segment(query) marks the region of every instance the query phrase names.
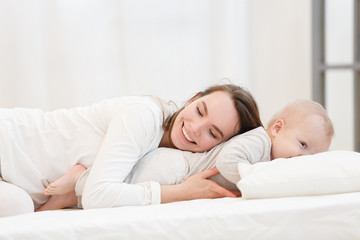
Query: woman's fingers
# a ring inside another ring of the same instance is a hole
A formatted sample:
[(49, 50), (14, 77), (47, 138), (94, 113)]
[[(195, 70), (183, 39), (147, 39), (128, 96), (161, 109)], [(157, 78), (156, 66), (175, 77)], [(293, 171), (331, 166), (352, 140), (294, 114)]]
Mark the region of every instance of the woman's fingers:
[(187, 200), (191, 199), (212, 198), (231, 197), (235, 198), (241, 194), (237, 191), (232, 192), (221, 186), (215, 182), (207, 178), (215, 175), (219, 173), (218, 168), (212, 168), (201, 172), (200, 172), (192, 176), (187, 179), (180, 185), (181, 189), (182, 199), (187, 199)]
[(205, 170), (199, 173), (197, 173), (198, 177), (202, 179), (206, 179), (207, 181), (211, 182), (211, 190), (213, 193), (215, 198), (216, 197), (236, 197), (241, 196), (241, 195), (240, 191), (233, 191), (235, 192), (230, 191), (223, 187), (219, 185), (215, 182), (211, 180), (209, 180), (207, 179), (215, 175), (219, 174), (219, 172), (217, 168), (216, 167)]
[(242, 196), (241, 191), (232, 191), (232, 193), (234, 193), (237, 197), (241, 197)]
[[(231, 191), (227, 190), (226, 188), (222, 187), (214, 182), (213, 181), (212, 191), (220, 195), (220, 197), (231, 197), (236, 198), (237, 196), (236, 194)], [(210, 179), (209, 181), (211, 181)]]
[(206, 178), (208, 178), (215, 175), (219, 174), (219, 172), (217, 168), (215, 167), (213, 168), (211, 168), (201, 172), (197, 173), (198, 176), (205, 179)]

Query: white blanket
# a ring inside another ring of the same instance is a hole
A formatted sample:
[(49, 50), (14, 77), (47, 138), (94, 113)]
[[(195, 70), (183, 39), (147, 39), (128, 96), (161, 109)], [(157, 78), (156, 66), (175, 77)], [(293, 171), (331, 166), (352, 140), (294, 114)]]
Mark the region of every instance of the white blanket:
[(35, 240), (64, 239), (149, 239), (194, 239), (199, 240), (204, 239), (208, 240), (215, 239), (264, 239), (285, 240), (324, 239), (328, 240), (351, 239), (360, 239), (360, 192), (353, 193), (306, 197), (247, 200), (239, 198), (227, 198), (211, 200), (197, 200), (157, 205), (113, 208), (103, 209), (67, 211), (61, 210), (35, 213), (4, 218), (0, 219), (0, 239), (12, 240), (37, 239)]

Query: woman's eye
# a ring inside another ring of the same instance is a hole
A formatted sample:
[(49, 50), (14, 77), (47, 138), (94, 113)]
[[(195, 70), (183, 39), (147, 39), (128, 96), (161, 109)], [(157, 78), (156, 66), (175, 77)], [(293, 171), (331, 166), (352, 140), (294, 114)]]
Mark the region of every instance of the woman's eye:
[(200, 116), (203, 116), (199, 108), (197, 106), (197, 111)]

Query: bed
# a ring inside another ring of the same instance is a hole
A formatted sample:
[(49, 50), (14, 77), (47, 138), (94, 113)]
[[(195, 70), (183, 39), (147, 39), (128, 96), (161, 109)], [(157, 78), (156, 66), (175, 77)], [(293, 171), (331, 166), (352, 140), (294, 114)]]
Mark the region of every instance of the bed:
[(246, 200), (241, 198), (232, 198), (196, 200), (157, 205), (143, 206), (132, 206), (109, 209), (77, 210), (63, 210), (40, 212), (4, 218), (0, 219), (0, 239), (17, 239), (21, 240), (28, 239), (156, 239), (275, 239), (324, 239), (328, 240), (335, 239), (360, 239), (360, 192), (337, 194), (318, 196), (280, 198)]
[[(242, 198), (205, 199), (145, 206), (129, 206), (113, 208), (85, 210), (73, 209), (39, 212), (9, 217), (0, 218), (0, 240), (47, 239), (190, 239), (297, 239), (335, 240), (344, 239), (360, 239), (360, 153), (349, 151), (329, 151), (322, 153), (285, 159), (277, 159), (270, 162), (262, 162), (254, 164), (238, 163), (237, 167), (239, 172), (240, 180), (236, 185), (242, 193)], [(140, 167), (136, 172), (142, 172)]]

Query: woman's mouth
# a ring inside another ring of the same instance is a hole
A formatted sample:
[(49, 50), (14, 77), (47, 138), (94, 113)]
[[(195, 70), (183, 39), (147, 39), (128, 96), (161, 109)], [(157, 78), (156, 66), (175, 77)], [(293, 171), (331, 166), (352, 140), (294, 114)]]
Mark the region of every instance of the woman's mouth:
[(194, 144), (197, 143), (193, 140), (192, 140), (186, 131), (184, 126), (183, 124), (182, 131), (182, 132), (186, 139), (190, 142)]

